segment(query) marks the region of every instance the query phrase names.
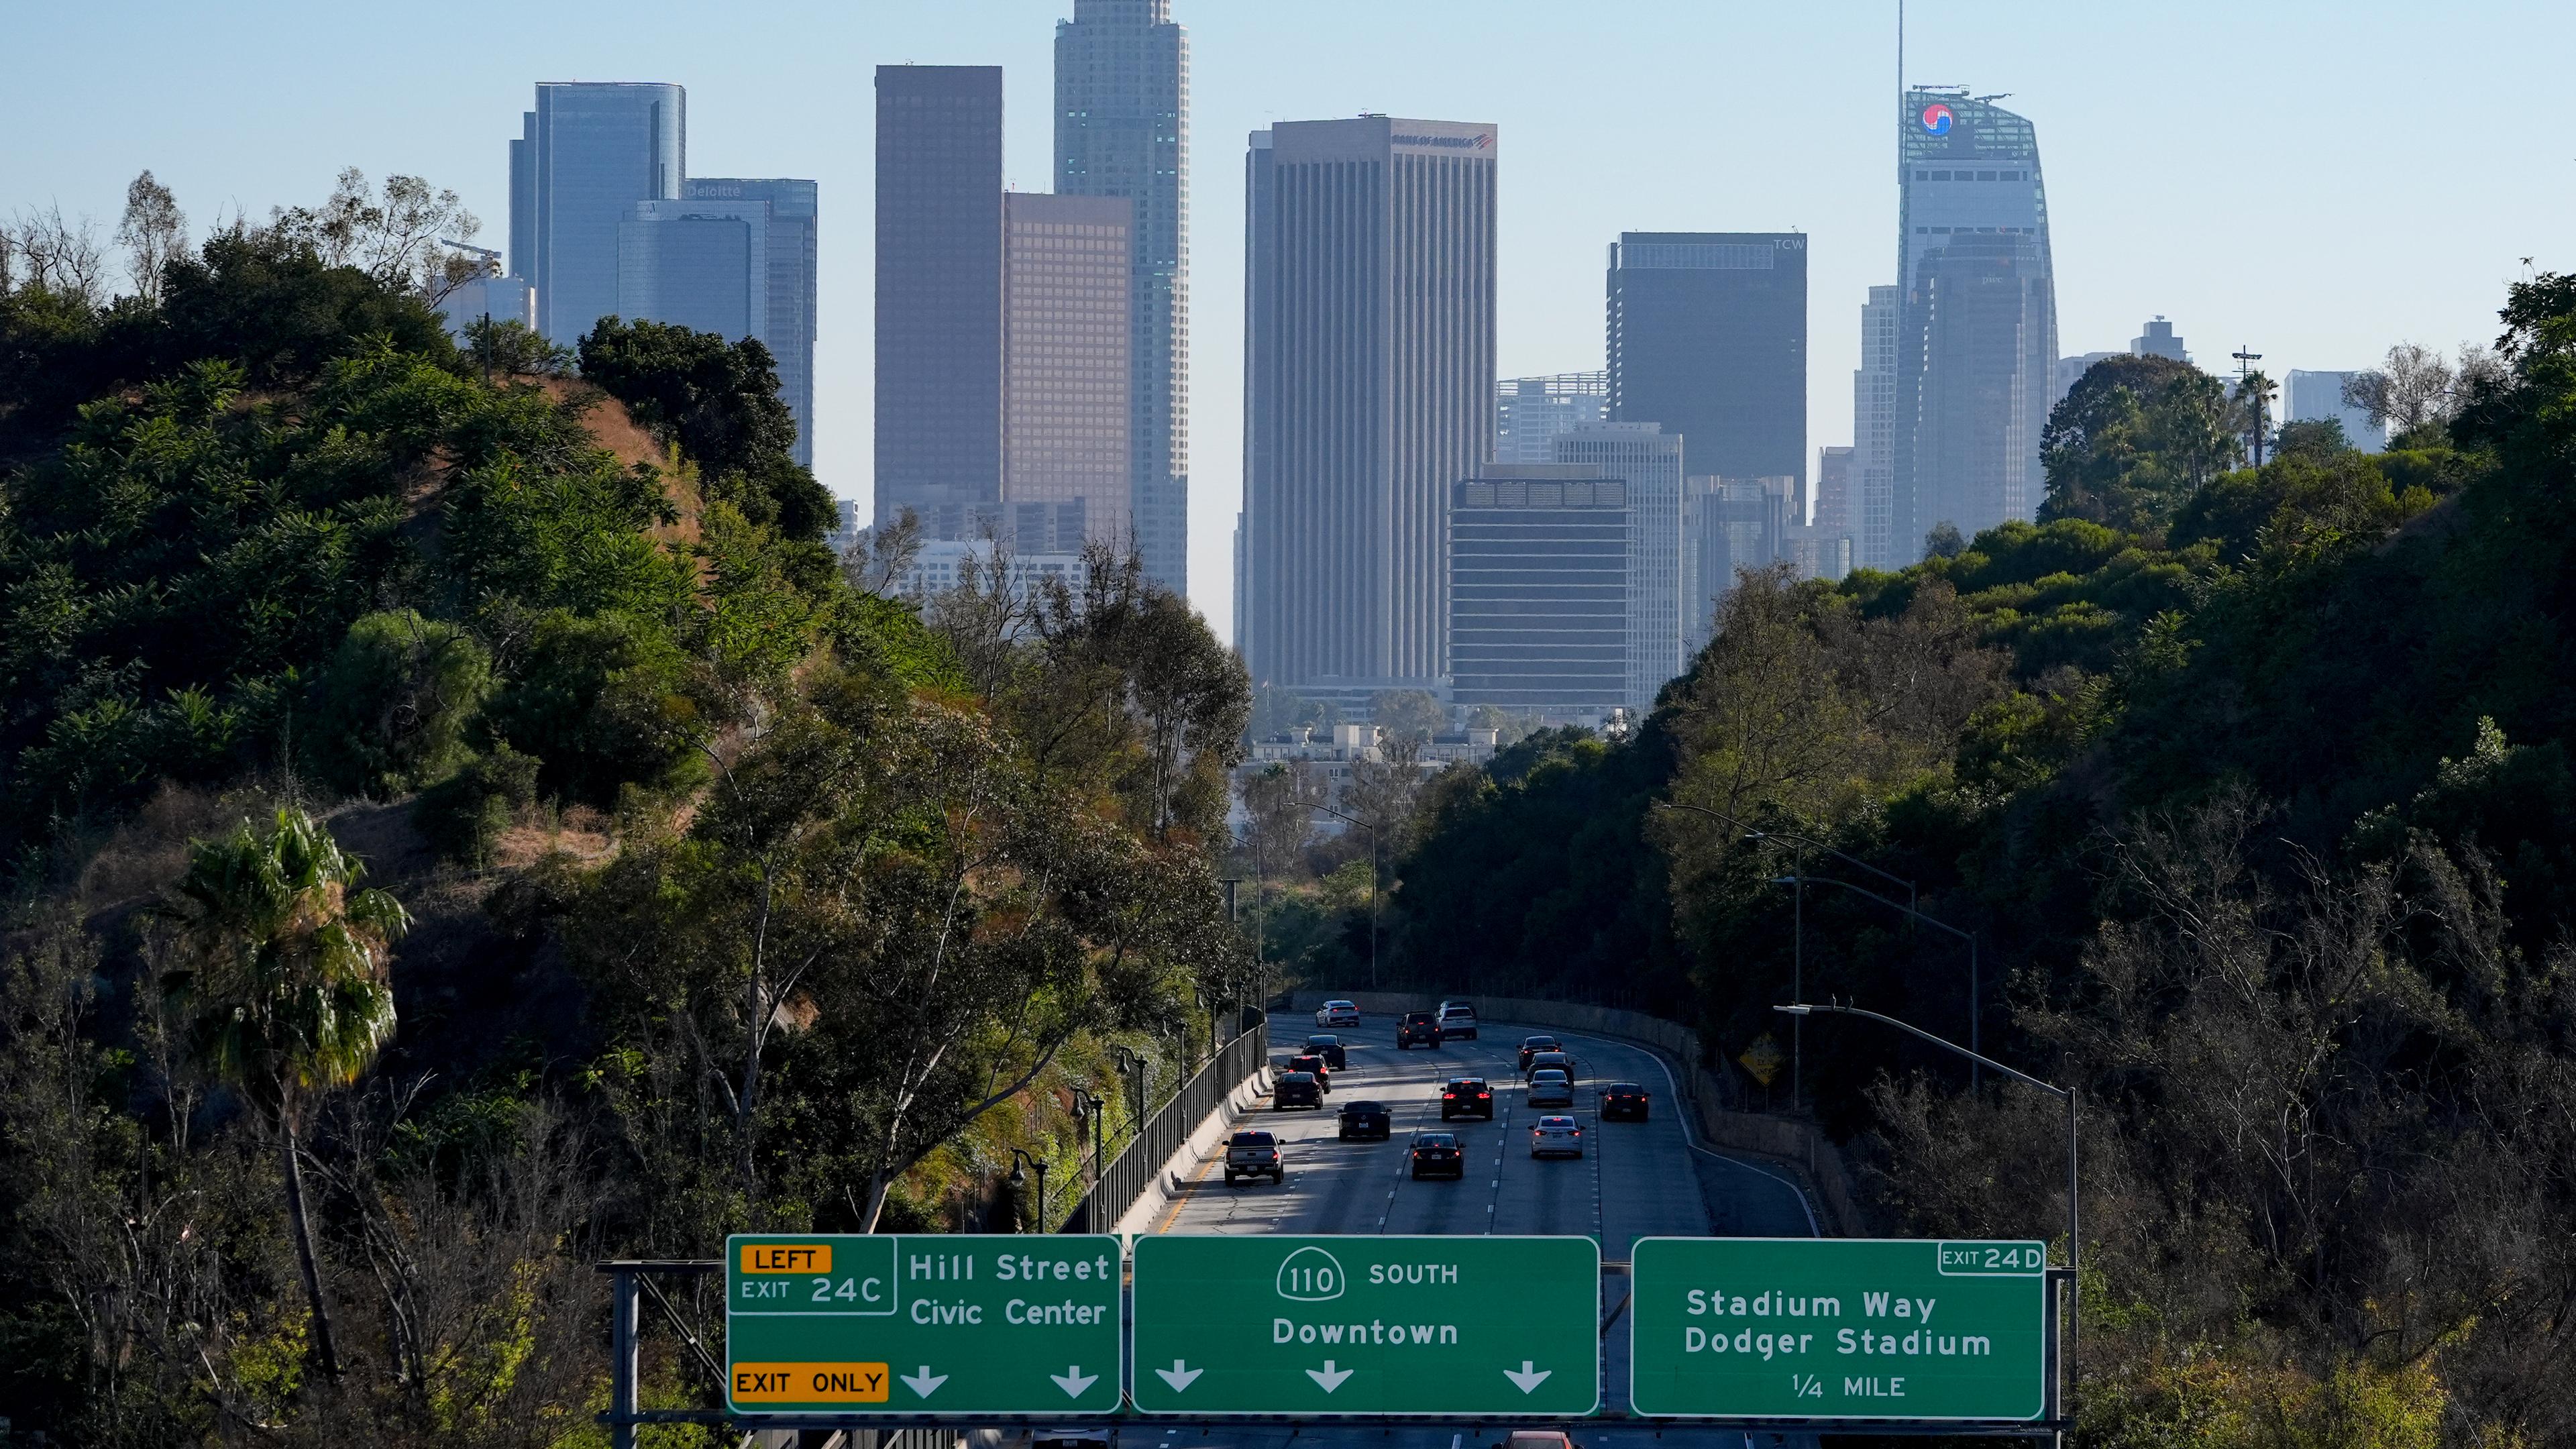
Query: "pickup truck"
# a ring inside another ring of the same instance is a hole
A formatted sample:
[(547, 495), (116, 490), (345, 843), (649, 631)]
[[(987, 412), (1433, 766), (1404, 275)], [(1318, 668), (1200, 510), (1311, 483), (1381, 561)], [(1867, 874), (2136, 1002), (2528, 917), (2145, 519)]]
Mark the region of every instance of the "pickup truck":
[(1274, 1133), (1261, 1130), (1243, 1130), (1233, 1134), (1227, 1145), (1224, 1173), (1226, 1184), (1231, 1187), (1240, 1179), (1255, 1179), (1267, 1175), (1275, 1186), (1284, 1182), (1284, 1164)]

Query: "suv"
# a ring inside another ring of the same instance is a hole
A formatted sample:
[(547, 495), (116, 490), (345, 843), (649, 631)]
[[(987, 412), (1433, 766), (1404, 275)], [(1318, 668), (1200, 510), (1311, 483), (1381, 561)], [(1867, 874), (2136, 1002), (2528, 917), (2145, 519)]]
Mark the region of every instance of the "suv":
[(1275, 1185), (1284, 1184), (1284, 1163), (1274, 1134), (1264, 1130), (1236, 1131), (1228, 1141), (1224, 1170), (1226, 1184), (1233, 1187), (1239, 1179), (1255, 1179), (1267, 1175)]
[(1400, 1050), (1419, 1044), (1438, 1049), (1443, 1041), (1439, 1013), (1428, 1011), (1405, 1012), (1399, 1027), (1398, 1044)]
[(1272, 1110), (1277, 1111), (1294, 1107), (1312, 1107), (1320, 1110), (1322, 1106), (1322, 1088), (1317, 1078), (1311, 1072), (1289, 1071), (1280, 1074), (1274, 1081)]
[(1461, 1002), (1444, 1002), (1438, 1012), (1438, 1031), (1442, 1039), (1458, 1037), (1474, 1040), (1478, 1037), (1476, 1014), (1472, 1004)]
[(1476, 1115), (1490, 1121), (1494, 1115), (1493, 1095), (1488, 1083), (1481, 1078), (1463, 1077), (1449, 1080), (1444, 1086), (1441, 1099), (1441, 1118), (1446, 1121), (1457, 1115)]
[(1574, 1106), (1574, 1095), (1571, 1081), (1563, 1071), (1553, 1068), (1542, 1068), (1532, 1074), (1527, 1088), (1526, 1101), (1531, 1108), (1555, 1106), (1570, 1109)]
[(1344, 1070), (1348, 1064), (1346, 1050), (1337, 1035), (1317, 1034), (1308, 1036), (1305, 1043), (1307, 1052), (1321, 1056), (1332, 1071)]
[(1353, 1002), (1346, 1000), (1328, 1000), (1314, 1014), (1315, 1025), (1323, 1027), (1358, 1027), (1361, 1023), (1361, 1013)]
[(1417, 1180), (1427, 1176), (1444, 1175), (1464, 1179), (1464, 1156), (1456, 1135), (1444, 1132), (1420, 1132), (1412, 1140), (1410, 1163), (1411, 1176)]
[(1518, 1050), (1519, 1068), (1525, 1073), (1530, 1069), (1532, 1056), (1540, 1052), (1554, 1052), (1564, 1050), (1559, 1039), (1551, 1035), (1538, 1034), (1525, 1037)]
[(1570, 1084), (1576, 1078), (1576, 1063), (1570, 1054), (1560, 1050), (1552, 1050), (1533, 1053), (1523, 1067), (1525, 1080), (1540, 1070), (1552, 1069), (1564, 1071)]
[(1649, 1120), (1650, 1095), (1642, 1085), (1631, 1082), (1614, 1082), (1601, 1089), (1599, 1115), (1602, 1120), (1628, 1118), (1638, 1121)]
[(1339, 1139), (1346, 1141), (1356, 1139), (1390, 1139), (1392, 1120), (1391, 1111), (1385, 1103), (1373, 1100), (1357, 1100), (1343, 1104), (1339, 1110)]
[(1330, 1092), (1329, 1069), (1324, 1058), (1319, 1054), (1309, 1052), (1292, 1057), (1286, 1066), (1290, 1073), (1305, 1073), (1313, 1076), (1322, 1092)]

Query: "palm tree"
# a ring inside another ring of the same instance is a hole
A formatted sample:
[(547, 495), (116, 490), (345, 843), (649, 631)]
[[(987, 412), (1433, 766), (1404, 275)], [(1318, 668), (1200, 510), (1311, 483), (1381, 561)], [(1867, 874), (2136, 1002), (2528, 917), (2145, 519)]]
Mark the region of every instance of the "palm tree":
[(384, 891), (356, 888), (364, 868), (342, 852), (327, 830), (300, 810), (280, 809), (274, 832), (263, 838), (247, 820), (221, 842), (194, 842), (173, 913), (182, 923), (183, 965), (168, 979), (169, 1000), (213, 1074), (234, 1086), (271, 1118), (279, 1129), (289, 1225), (314, 1322), (316, 1355), (325, 1374), (337, 1377), (339, 1364), (312, 1243), (298, 1149), (306, 1109), (322, 1092), (352, 1082), (369, 1067), (395, 1030), (395, 1012), (387, 968), (388, 948), (410, 925), (403, 907)]

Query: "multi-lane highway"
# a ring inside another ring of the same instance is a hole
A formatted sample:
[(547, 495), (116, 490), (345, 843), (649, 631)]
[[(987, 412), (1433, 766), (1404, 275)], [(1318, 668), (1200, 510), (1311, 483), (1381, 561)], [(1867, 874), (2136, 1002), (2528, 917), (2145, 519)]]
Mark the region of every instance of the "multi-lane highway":
[[(1321, 1110), (1270, 1110), (1266, 1100), (1238, 1125), (1276, 1132), (1287, 1169), (1286, 1182), (1227, 1185), (1216, 1157), (1157, 1220), (1155, 1231), (1218, 1234), (1557, 1234), (1594, 1236), (1607, 1262), (1624, 1263), (1636, 1238), (1647, 1236), (1807, 1236), (1814, 1223), (1796, 1185), (1772, 1168), (1697, 1148), (1682, 1122), (1672, 1075), (1651, 1051), (1630, 1043), (1549, 1028), (1488, 1021), (1477, 1040), (1452, 1040), (1437, 1050), (1395, 1048), (1393, 1019), (1381, 1016), (1335, 1031), (1349, 1051)], [(1518, 1043), (1534, 1031), (1557, 1036), (1578, 1059), (1575, 1115), (1584, 1132), (1584, 1157), (1532, 1160), (1529, 1131), (1540, 1113), (1528, 1107), (1517, 1064)], [(1413, 1180), (1409, 1174), (1408, 1139), (1425, 1130), (1456, 1132), (1466, 1150), (1467, 1171), (1461, 1180)], [(1441, 1084), (1456, 1076), (1482, 1076), (1495, 1090), (1494, 1120), (1440, 1121)], [(1395, 1118), (1391, 1141), (1338, 1142), (1338, 1106), (1358, 1098), (1385, 1102)], [(1646, 1123), (1600, 1121), (1598, 1088), (1614, 1080), (1643, 1083), (1654, 1097)], [(1604, 1335), (1604, 1409), (1625, 1412), (1628, 1341), (1624, 1319)], [(1283, 1013), (1273, 1020), (1274, 1060), (1283, 1061), (1310, 1030), (1306, 1018)], [(1121, 1443), (1181, 1446), (1217, 1443), (1194, 1428), (1185, 1432), (1124, 1435)], [(1614, 1273), (1604, 1281), (1603, 1316), (1622, 1311), (1627, 1279)], [(1453, 1430), (1397, 1432), (1426, 1446), (1448, 1445)], [(1264, 1431), (1218, 1430), (1227, 1444), (1258, 1444)]]

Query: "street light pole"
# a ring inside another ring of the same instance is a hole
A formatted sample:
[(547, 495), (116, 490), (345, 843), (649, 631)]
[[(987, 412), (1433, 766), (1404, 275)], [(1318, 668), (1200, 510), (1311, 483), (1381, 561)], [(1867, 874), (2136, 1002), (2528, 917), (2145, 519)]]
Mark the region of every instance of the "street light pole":
[(1920, 913), (1891, 899), (1846, 881), (1828, 877), (1801, 877), (1775, 878), (1771, 883), (1782, 884), (1809, 879), (1838, 886), (1902, 912), (1912, 919), (1932, 926), (1964, 941), (1967, 945), (1970, 957), (1970, 1026), (1972, 1067), (1971, 1086), (1973, 1092), (1979, 1084), (1977, 1063), (1986, 1060), (1975, 1054), (1980, 1046), (1981, 1002), (1979, 943), (1976, 935)]
[(1909, 915), (1913, 912), (1918, 893), (1914, 882), (1818, 841), (1784, 831), (1759, 829), (1722, 812), (1691, 804), (1657, 801), (1654, 808), (1670, 811), (1677, 810), (1705, 815), (1744, 832), (1750, 840), (1782, 840), (1823, 852), (1906, 890)]
[(1370, 837), (1372, 866), (1370, 980), (1372, 991), (1379, 986), (1377, 964), (1379, 929), (1378, 903), (1381, 889), (1378, 841), (1379, 833), (1375, 826), (1352, 817), (1330, 806), (1318, 803), (1311, 807), (1368, 831)]
[[(1805, 877), (1801, 875), (1770, 880), (1772, 884), (1793, 884), (1793, 1000), (1803, 999), (1803, 884)], [(1801, 1108), (1802, 1052), (1802, 1036), (1803, 1016), (1793, 1017), (1793, 1060), (1792, 1083), (1793, 1114)]]
[[(1893, 1017), (1847, 1005), (1797, 1003), (1773, 1007), (1774, 1011), (1800, 1019), (1813, 1012), (1863, 1017), (1890, 1026), (2064, 1100), (2066, 1112), (2067, 1186), (2067, 1266), (2070, 1278), (2069, 1307), (2062, 1324), (2064, 1343), (2061, 1366), (2069, 1389), (2076, 1383), (2075, 1365), (2076, 1313), (2080, 1303), (2080, 1171), (2078, 1149), (2078, 1092), (2074, 1087), (2060, 1087), (1990, 1059)], [(2061, 1405), (2061, 1418), (2068, 1411)]]
[(1046, 1230), (1047, 1217), (1046, 1206), (1047, 1202), (1046, 1181), (1049, 1164), (1014, 1146), (1011, 1151), (1016, 1161), (1008, 1180), (1009, 1185), (1015, 1189), (1025, 1187), (1027, 1179), (1024, 1168), (1034, 1170), (1037, 1177), (1037, 1201), (1036, 1230), (1043, 1234)]

